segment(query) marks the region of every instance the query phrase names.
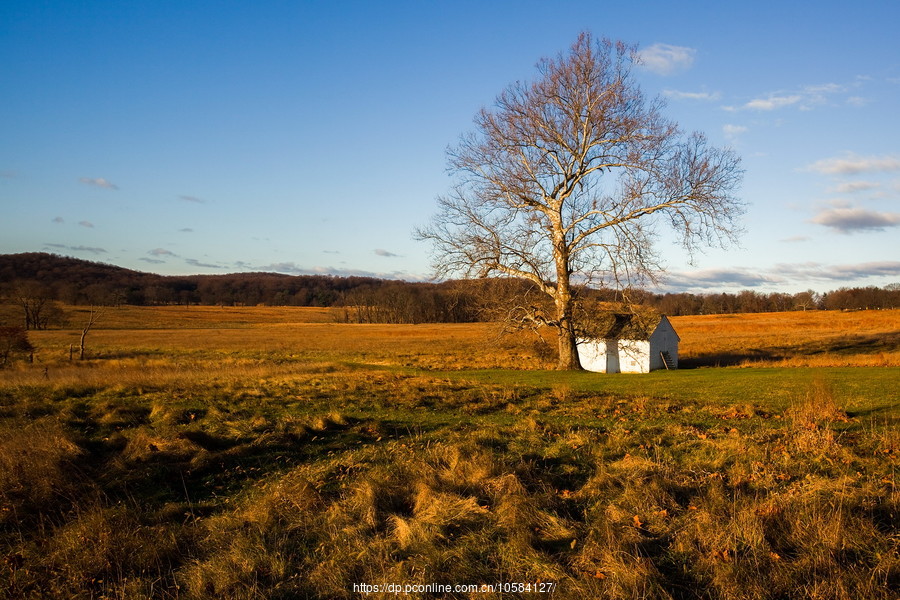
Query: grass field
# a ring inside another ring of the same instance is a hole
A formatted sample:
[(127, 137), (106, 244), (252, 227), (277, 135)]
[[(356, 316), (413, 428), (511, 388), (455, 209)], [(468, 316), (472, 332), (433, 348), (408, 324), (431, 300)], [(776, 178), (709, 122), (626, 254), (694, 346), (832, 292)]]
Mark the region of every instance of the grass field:
[[(87, 337), (88, 361), (68, 361), (68, 349), (81, 333), (73, 329), (34, 332), (35, 364), (21, 363), (0, 373), (0, 588), (11, 598), (884, 598), (900, 597), (900, 403), (896, 337), (900, 311), (689, 317), (674, 319), (686, 365), (751, 365), (756, 368), (697, 368), (641, 375), (548, 372), (547, 350), (525, 338), (497, 338), (490, 325), (339, 325), (324, 308), (111, 308)], [(360, 593), (360, 585), (448, 586), (451, 592)], [(512, 584), (504, 589), (453, 589), (453, 585)], [(67, 309), (73, 324), (86, 317), (80, 309)]]

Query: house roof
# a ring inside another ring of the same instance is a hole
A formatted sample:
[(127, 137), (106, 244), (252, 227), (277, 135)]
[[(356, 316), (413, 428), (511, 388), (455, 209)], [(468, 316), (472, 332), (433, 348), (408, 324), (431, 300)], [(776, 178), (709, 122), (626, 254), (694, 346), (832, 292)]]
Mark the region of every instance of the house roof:
[(648, 340), (665, 316), (653, 311), (643, 311), (635, 313), (616, 313), (610, 312), (596, 315), (596, 320), (591, 328), (590, 337), (601, 339), (619, 339)]

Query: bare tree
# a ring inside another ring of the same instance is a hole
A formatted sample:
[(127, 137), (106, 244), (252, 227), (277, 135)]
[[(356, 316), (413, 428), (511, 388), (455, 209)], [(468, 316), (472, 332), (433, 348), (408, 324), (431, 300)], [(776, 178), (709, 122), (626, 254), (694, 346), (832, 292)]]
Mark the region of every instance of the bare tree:
[(35, 281), (19, 281), (12, 286), (12, 294), (23, 310), (24, 322), (24, 329), (45, 330), (51, 322), (61, 320), (61, 312), (58, 306), (52, 299), (52, 292), (47, 286)]
[(86, 356), (86, 346), (85, 344), (87, 335), (106, 310), (106, 306), (97, 306), (92, 304), (89, 312), (87, 321), (82, 329), (80, 338), (79, 355), (79, 360), (84, 360)]
[(702, 134), (684, 135), (673, 122), (661, 117), (662, 101), (646, 100), (631, 74), (631, 66), (639, 60), (635, 47), (606, 40), (597, 41), (584, 32), (566, 53), (538, 62), (538, 78), (532, 83), (514, 83), (498, 96), (493, 109), (482, 109), (475, 117), (475, 131), (462, 137), (459, 145), (448, 150), (450, 168), (458, 177), (451, 193), (438, 199), (439, 211), (430, 225), (417, 231), (417, 238), (433, 242), (436, 274), (486, 277), (500, 274), (528, 280), (553, 301), (551, 313), (522, 307), (528, 319), (557, 329), (559, 350), (558, 369), (579, 369), (574, 310), (577, 285), (598, 285), (623, 288), (653, 280), (663, 267), (653, 243), (658, 223), (667, 223), (676, 231), (688, 253), (707, 244), (721, 244), (734, 239), (742, 204), (732, 195), (742, 177), (739, 158), (729, 150), (710, 147)]

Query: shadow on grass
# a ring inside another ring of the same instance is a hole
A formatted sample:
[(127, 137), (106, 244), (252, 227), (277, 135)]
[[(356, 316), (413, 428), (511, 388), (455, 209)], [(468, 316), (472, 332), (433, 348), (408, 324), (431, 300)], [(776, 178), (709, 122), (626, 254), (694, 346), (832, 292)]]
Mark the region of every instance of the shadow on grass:
[(807, 342), (799, 345), (750, 348), (742, 351), (702, 354), (697, 356), (680, 358), (678, 368), (722, 367), (739, 365), (746, 361), (776, 362), (788, 358), (800, 356), (815, 356), (821, 354), (852, 355), (865, 354), (876, 354), (884, 352), (894, 352), (900, 350), (900, 332), (891, 332), (883, 334), (855, 335), (845, 335)]

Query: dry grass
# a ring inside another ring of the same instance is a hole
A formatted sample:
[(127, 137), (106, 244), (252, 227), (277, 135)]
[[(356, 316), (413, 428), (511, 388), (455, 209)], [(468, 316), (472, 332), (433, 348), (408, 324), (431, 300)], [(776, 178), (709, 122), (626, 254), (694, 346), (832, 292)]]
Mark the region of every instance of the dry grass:
[[(125, 307), (108, 311), (88, 339), (88, 354), (92, 357), (152, 368), (156, 362), (171, 367), (172, 359), (215, 358), (227, 363), (260, 361), (344, 361), (438, 369), (479, 368), (548, 368), (553, 359), (528, 335), (498, 337), (492, 324), (367, 325), (334, 323), (333, 309), (255, 307), (251, 308), (195, 307)], [(846, 312), (822, 311), (678, 317), (672, 320), (681, 337), (680, 354), (682, 366), (827, 367), (856, 366), (900, 366), (900, 310)], [(40, 364), (58, 366), (68, 361), (70, 346), (78, 346), (78, 329), (31, 332), (31, 340), (38, 348), (37, 359)], [(81, 309), (67, 308), (74, 323)]]
[[(541, 364), (526, 339), (484, 349), (484, 325), (365, 326), (324, 323), (244, 323), (215, 327), (211, 308), (201, 329), (187, 330), (162, 321), (162, 329), (99, 329), (91, 334), (93, 359), (69, 364), (65, 356), (67, 331), (38, 332), (38, 363), (4, 371), (0, 380), (0, 587), (9, 598), (358, 598), (353, 583), (447, 584), (539, 581), (556, 583), (555, 598), (835, 598), (890, 599), (900, 595), (900, 506), (896, 472), (900, 450), (896, 398), (882, 371), (862, 370), (851, 392), (825, 368), (788, 386), (779, 398), (754, 394), (760, 370), (727, 370), (744, 388), (726, 398), (713, 384), (722, 371), (696, 370), (709, 385), (702, 395), (644, 384), (651, 380), (677, 387), (680, 373), (589, 380), (619, 382), (628, 393), (600, 392), (583, 378), (511, 371), (512, 383), (477, 383), (454, 374), (412, 367), (535, 366)], [(410, 598), (534, 598), (535, 594), (411, 594)]]
[(872, 310), (855, 312), (821, 311), (675, 317), (671, 321), (681, 337), (680, 354), (687, 366), (777, 366), (781, 367), (900, 366), (900, 310)]

